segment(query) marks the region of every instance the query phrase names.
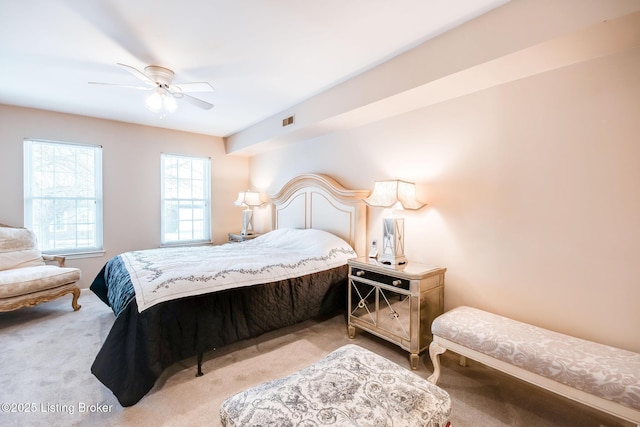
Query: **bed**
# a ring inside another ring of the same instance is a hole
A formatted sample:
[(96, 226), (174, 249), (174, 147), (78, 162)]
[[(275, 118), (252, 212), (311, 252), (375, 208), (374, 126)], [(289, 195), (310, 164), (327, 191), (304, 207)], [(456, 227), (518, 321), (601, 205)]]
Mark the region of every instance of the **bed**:
[(110, 258), (89, 287), (99, 298), (113, 309), (116, 319), (91, 368), (92, 373), (112, 391), (122, 406), (134, 405), (147, 394), (165, 369), (174, 363), (194, 356), (198, 357), (198, 376), (203, 353), (225, 345), (310, 319), (335, 313), (346, 308), (347, 259), (364, 254), (366, 209), (362, 199), (368, 195), (368, 190), (347, 190), (329, 176), (306, 174), (296, 177), (284, 185), (278, 193), (271, 195), (273, 231), (247, 241), (214, 246), (183, 248), (165, 248), (130, 252)]

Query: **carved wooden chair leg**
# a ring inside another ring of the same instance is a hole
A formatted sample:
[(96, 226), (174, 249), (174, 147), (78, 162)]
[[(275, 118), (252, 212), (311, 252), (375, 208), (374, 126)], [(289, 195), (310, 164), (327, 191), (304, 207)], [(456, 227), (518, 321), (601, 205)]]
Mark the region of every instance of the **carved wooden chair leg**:
[(73, 295), (72, 304), (72, 309), (73, 307), (74, 311), (78, 311), (81, 307), (82, 306), (78, 304), (78, 300), (80, 295), (80, 291), (79, 288), (77, 288), (72, 291)]
[(426, 379), (433, 384), (437, 384), (440, 374), (441, 368), (440, 364), (439, 355), (445, 353), (447, 349), (436, 342), (432, 341), (429, 347), (429, 353), (434, 369), (433, 374)]

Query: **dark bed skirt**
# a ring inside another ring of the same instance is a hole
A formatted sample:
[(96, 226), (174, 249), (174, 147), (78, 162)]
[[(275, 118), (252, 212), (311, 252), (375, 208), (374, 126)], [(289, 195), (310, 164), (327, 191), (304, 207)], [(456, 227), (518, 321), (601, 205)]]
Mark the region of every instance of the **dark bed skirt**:
[[(131, 301), (115, 320), (111, 329), (91, 368), (92, 373), (113, 392), (122, 406), (134, 405), (149, 392), (165, 369), (176, 362), (216, 348), (310, 319), (337, 313), (346, 309), (346, 298), (348, 266), (338, 268), (297, 278), (181, 299), (157, 305), (139, 313), (135, 300)], [(103, 279), (98, 276), (90, 288), (99, 296), (105, 292)]]

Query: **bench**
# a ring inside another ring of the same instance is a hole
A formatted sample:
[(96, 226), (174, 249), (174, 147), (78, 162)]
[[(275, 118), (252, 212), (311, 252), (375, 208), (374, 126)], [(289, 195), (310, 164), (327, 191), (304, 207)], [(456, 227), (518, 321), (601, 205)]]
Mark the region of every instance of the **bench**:
[(563, 396), (623, 419), (640, 425), (640, 354), (572, 337), (473, 308), (462, 306), (449, 311), (435, 319), (432, 325), (433, 340), (428, 350), (435, 370), (428, 380), (436, 385), (440, 375), (439, 355), (448, 349), (462, 356), (461, 361), (463, 365), (466, 357)]
[[(80, 295), (80, 290), (77, 283), (80, 279), (82, 273), (79, 269), (65, 266), (65, 258), (60, 256), (43, 255), (38, 248), (35, 234), (26, 228), (0, 224), (0, 312), (10, 311), (26, 307), (31, 307), (43, 302), (49, 301), (70, 293), (73, 295), (71, 305), (76, 312), (81, 307), (77, 302)], [(46, 262), (56, 262), (58, 265), (51, 265)]]
[(351, 344), (339, 348), (311, 366), (282, 378), (270, 381), (236, 394), (225, 400), (220, 409), (221, 422), (224, 427), (271, 426), (381, 426), (410, 427), (419, 426), (444, 427), (448, 425), (451, 411), (451, 400), (448, 393), (409, 370), (359, 346)]

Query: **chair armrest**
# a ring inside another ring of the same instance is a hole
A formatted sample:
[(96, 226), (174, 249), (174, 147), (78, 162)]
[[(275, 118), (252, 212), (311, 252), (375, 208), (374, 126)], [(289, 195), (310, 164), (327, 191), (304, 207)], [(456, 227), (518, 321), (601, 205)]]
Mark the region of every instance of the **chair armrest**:
[(57, 261), (60, 267), (64, 267), (65, 265), (65, 258), (64, 256), (60, 256), (44, 255), (43, 253), (42, 258), (46, 261)]

